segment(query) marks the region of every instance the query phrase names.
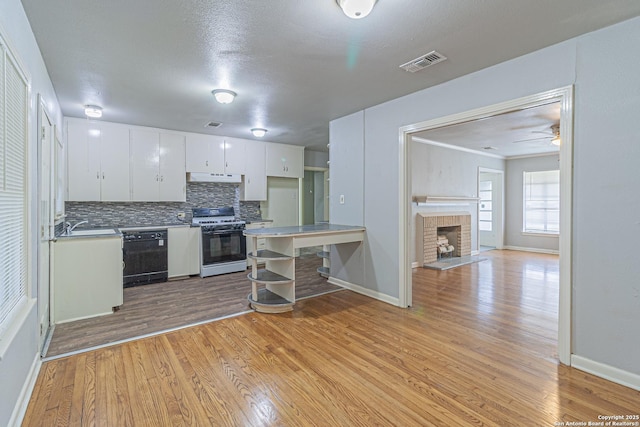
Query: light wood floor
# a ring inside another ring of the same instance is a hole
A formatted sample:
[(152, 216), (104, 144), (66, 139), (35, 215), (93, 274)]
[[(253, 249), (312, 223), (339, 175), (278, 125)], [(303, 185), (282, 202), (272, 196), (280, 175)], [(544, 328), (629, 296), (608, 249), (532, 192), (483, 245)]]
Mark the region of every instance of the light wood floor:
[(291, 313), (272, 315), (253, 313), (43, 363), (23, 426), (128, 426), (220, 425), (229, 426), (467, 426), (551, 426), (563, 421), (598, 421), (598, 416), (640, 413), (640, 393), (557, 363), (556, 337), (558, 257), (507, 251), (483, 252), (489, 260), (446, 271), (416, 269), (414, 273), (414, 307), (404, 310), (346, 290), (298, 302)]
[[(134, 287), (124, 289), (124, 303), (119, 311), (112, 314), (56, 325), (46, 356), (51, 357), (93, 347), (219, 318), (244, 312), (250, 309), (247, 297), (251, 291), (251, 283), (247, 278), (248, 271), (202, 278), (198, 277)], [(317, 273), (317, 267), (322, 266), (322, 260), (314, 254), (296, 259), (296, 275), (300, 284), (296, 289), (296, 298), (304, 298), (342, 288), (330, 284)]]

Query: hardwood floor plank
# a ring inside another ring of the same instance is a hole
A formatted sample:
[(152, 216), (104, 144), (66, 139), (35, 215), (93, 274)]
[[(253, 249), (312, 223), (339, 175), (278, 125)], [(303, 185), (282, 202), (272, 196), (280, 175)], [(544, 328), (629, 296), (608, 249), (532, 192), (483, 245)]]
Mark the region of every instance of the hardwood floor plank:
[(549, 426), (566, 421), (595, 422), (603, 414), (637, 414), (640, 409), (640, 392), (560, 364), (557, 359), (558, 257), (509, 251), (483, 253), (489, 260), (446, 271), (416, 269), (413, 274), (414, 306), (404, 310), (346, 290), (298, 302), (293, 312), (271, 315), (252, 313), (44, 363), (24, 420), (24, 426), (44, 425), (115, 425), (206, 425), (367, 426), (532, 425)]

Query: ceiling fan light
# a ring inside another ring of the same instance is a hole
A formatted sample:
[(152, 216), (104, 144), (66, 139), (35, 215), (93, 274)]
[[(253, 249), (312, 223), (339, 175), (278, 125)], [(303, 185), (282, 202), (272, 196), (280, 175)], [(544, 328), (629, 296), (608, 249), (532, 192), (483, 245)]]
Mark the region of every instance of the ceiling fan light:
[(217, 102), (221, 103), (222, 104), (228, 104), (232, 102), (235, 98), (237, 94), (234, 92), (230, 90), (222, 89), (216, 89), (212, 91), (212, 92)]
[(84, 111), (85, 115), (89, 118), (101, 118), (102, 116), (102, 107), (94, 105), (85, 105)]
[(560, 146), (561, 144), (561, 140), (559, 136), (555, 136), (551, 141), (551, 144), (555, 146)]
[(252, 134), (256, 137), (262, 137), (266, 134), (267, 130), (262, 128), (255, 128), (251, 129)]
[(377, 0), (335, 0), (342, 9), (346, 16), (353, 19), (360, 19), (366, 17), (372, 10)]

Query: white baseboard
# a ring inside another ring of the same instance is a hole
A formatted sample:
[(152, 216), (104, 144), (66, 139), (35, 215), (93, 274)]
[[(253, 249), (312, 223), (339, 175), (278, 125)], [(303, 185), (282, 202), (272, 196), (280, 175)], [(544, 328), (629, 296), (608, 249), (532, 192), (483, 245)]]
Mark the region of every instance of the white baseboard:
[(559, 250), (542, 249), (536, 248), (532, 248), (513, 246), (504, 246), (503, 249), (508, 250), (521, 251), (539, 253), (557, 255), (559, 255)]
[(472, 256), (476, 256), (480, 254), (480, 251), (478, 250), (475, 250), (471, 251), (470, 255)]
[(636, 374), (608, 365), (577, 355), (571, 355), (571, 366), (578, 369), (627, 387), (640, 391), (640, 375)]
[(37, 353), (21, 391), (16, 405), (9, 421), (8, 426), (13, 427), (19, 427), (22, 423), (24, 417), (39, 373), (42, 365), (40, 354)]
[(417, 268), (421, 267), (420, 263), (418, 262), (412, 262), (411, 266), (412, 270), (413, 268)]
[(328, 280), (329, 283), (351, 290), (355, 292), (395, 306), (399, 306), (399, 299), (367, 288), (339, 279), (333, 277), (329, 277)]

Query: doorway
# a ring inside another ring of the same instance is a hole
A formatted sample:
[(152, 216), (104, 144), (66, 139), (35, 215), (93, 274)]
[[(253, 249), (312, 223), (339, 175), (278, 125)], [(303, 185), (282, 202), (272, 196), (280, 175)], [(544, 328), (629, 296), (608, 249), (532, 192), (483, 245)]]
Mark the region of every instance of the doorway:
[(300, 203), (301, 221), (301, 225), (309, 225), (324, 222), (328, 222), (329, 218), (328, 187), (328, 168), (305, 167), (302, 183)]
[(571, 319), (572, 255), (572, 175), (573, 153), (573, 85), (461, 113), (417, 123), (399, 128), (400, 162), (399, 172), (400, 192), (400, 213), (399, 272), (399, 305), (405, 307), (412, 305), (411, 251), (412, 242), (411, 201), (412, 192), (411, 179), (411, 148), (412, 134), (418, 132), (471, 121), (479, 120), (554, 102), (560, 102), (560, 133), (562, 140), (560, 147), (560, 228), (562, 232), (559, 239), (559, 277), (558, 355), (560, 363), (571, 365)]
[(490, 169), (479, 167), (478, 172), (478, 195), (479, 199), (478, 206), (478, 249), (480, 252), (493, 249), (503, 249), (504, 217), (504, 171)]

